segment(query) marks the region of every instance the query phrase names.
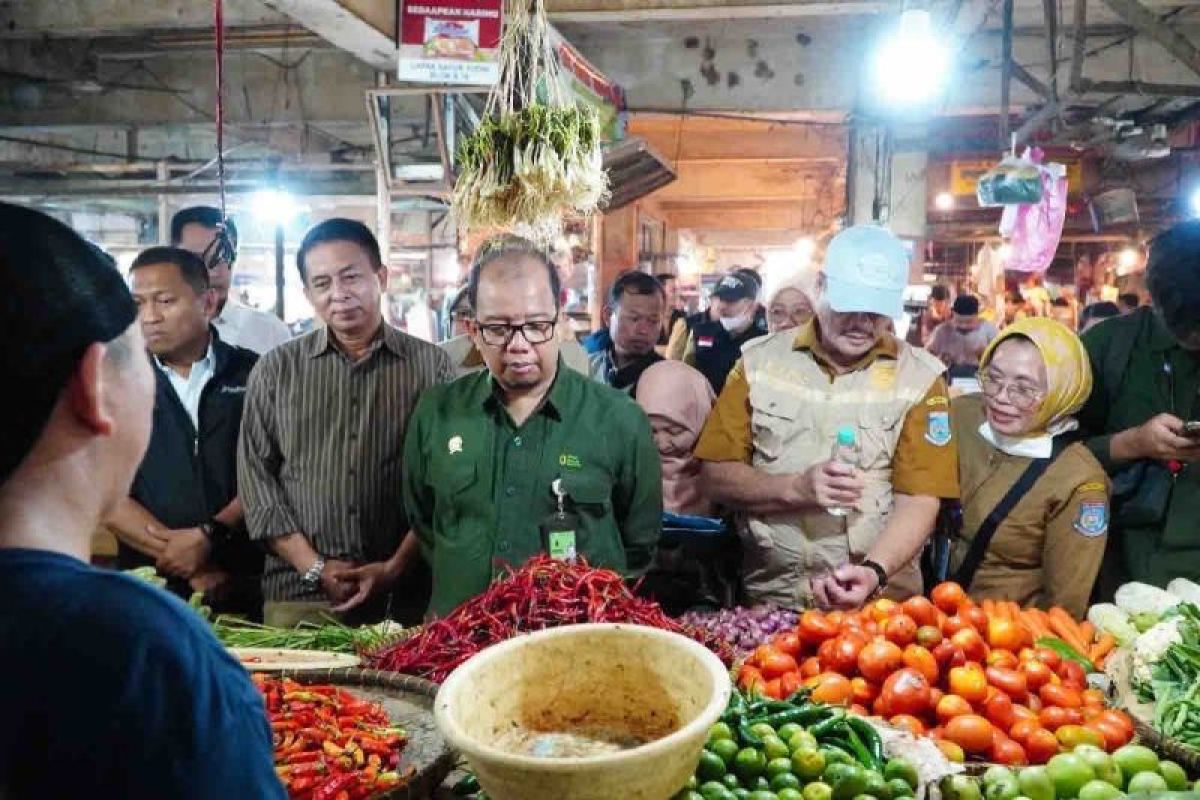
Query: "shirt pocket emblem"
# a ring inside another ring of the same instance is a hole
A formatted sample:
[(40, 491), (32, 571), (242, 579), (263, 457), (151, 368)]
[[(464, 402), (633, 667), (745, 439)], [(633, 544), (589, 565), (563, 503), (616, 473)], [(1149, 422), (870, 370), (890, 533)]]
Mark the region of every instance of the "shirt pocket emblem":
[(461, 436), (454, 435), (447, 442), (448, 453), (451, 455), (455, 455), (463, 452), (463, 440)]
[(1091, 538), (1101, 536), (1107, 532), (1108, 516), (1107, 503), (1100, 501), (1081, 503), (1073, 526), (1083, 536)]
[(930, 411), (927, 417), (927, 429), (924, 438), (931, 444), (938, 447), (943, 447), (950, 443), (952, 435), (948, 411)]

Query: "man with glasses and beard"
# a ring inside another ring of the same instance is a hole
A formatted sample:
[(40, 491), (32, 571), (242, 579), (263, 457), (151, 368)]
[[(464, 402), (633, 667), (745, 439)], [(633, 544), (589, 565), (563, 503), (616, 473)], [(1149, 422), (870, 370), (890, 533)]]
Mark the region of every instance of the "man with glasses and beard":
[[(694, 450), (713, 500), (745, 513), (743, 579), (750, 600), (790, 606), (857, 607), (879, 591), (905, 598), (922, 590), (921, 575), (915, 561), (932, 530), (942, 498), (958, 497), (957, 459), (941, 362), (926, 351), (911, 347), (888, 332), (892, 320), (901, 314), (910, 258), (902, 242), (882, 227), (858, 225), (841, 232), (830, 242), (817, 292), (816, 317), (800, 329), (785, 331), (746, 343)], [(847, 428), (853, 440), (845, 459), (830, 457)]]
[(433, 597), (429, 611), (440, 616), (486, 588), (502, 564), (518, 565), (541, 552), (560, 559), (585, 556), (589, 563), (635, 576), (649, 568), (661, 528), (662, 497), (659, 455), (646, 417), (629, 397), (564, 367), (555, 333), (559, 310), (559, 278), (546, 254), (524, 239), (506, 235), (481, 246), (471, 270), (467, 293), (475, 313), (470, 332), (489, 369), (424, 392), (410, 421), (405, 446), (404, 501), (409, 520), (433, 569)]
[(220, 210), (207, 206), (196, 206), (183, 209), (175, 214), (171, 222), (171, 244), (198, 255), (209, 269), (209, 284), (216, 297), (216, 312), (212, 321), (222, 341), (233, 346), (246, 348), (260, 355), (291, 338), (290, 330), (284, 322), (272, 314), (247, 306), (231, 294), (232, 269), (237, 256), (238, 238), (237, 228), (231, 218), (222, 219)]

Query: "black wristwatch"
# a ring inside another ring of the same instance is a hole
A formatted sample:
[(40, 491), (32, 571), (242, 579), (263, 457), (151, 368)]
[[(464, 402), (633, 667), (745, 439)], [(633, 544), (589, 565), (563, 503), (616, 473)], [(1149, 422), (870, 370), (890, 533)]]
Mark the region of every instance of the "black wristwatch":
[(888, 576), (886, 571), (881, 565), (874, 561), (869, 559), (864, 559), (859, 565), (870, 569), (876, 574), (878, 581), (876, 592), (881, 591), (888, 585)]
[(217, 544), (228, 540), (231, 535), (231, 529), (226, 525), (214, 519), (213, 521), (202, 523), (198, 526), (199, 528), (211, 544)]

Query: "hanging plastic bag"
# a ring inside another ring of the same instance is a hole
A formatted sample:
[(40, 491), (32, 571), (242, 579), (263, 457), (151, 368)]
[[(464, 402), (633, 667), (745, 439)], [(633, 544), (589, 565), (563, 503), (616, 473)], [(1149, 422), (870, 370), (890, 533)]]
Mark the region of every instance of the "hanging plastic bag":
[(1044, 165), (1040, 163), (1043, 156), (1040, 150), (1026, 150), (1025, 154), (1036, 167), (1041, 187), (1041, 199), (1036, 203), (1006, 206), (1000, 222), (1000, 235), (1008, 241), (1011, 251), (1005, 269), (1023, 272), (1043, 273), (1048, 269), (1057, 250), (1065, 221), (1068, 193), (1068, 184), (1065, 166), (1053, 163)]
[(981, 207), (992, 207), (1034, 203), (1041, 201), (1043, 189), (1037, 164), (1028, 157), (1030, 151), (1027, 149), (1021, 157), (1011, 155), (1004, 157), (1002, 161), (979, 178), (977, 182), (977, 199)]

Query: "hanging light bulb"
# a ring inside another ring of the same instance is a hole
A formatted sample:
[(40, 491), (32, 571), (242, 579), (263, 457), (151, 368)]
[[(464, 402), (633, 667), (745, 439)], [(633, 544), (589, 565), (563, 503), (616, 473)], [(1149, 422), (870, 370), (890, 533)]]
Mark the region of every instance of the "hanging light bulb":
[(916, 0), (906, 0), (897, 28), (883, 39), (875, 57), (874, 71), (882, 99), (892, 106), (912, 106), (924, 103), (937, 96), (945, 82), (950, 63), (950, 53), (935, 34), (929, 9)]

